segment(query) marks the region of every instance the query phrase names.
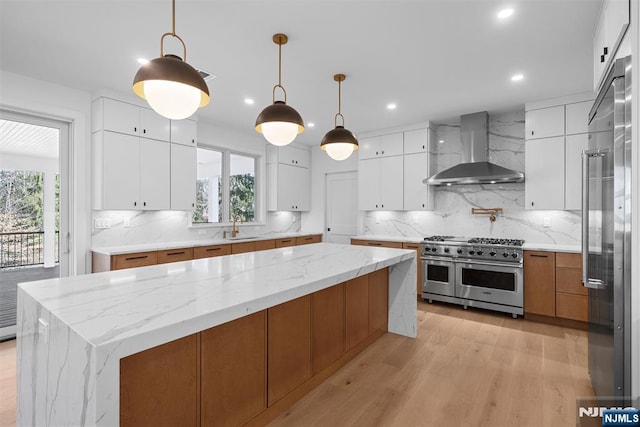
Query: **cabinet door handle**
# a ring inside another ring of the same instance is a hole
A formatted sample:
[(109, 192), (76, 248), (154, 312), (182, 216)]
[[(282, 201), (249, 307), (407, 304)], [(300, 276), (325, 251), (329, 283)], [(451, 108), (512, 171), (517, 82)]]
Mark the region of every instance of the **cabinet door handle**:
[(384, 150), (380, 153), (383, 154), (384, 154)]
[(137, 127), (134, 127), (134, 132), (138, 133), (137, 132)]
[(603, 49), (603, 54), (606, 55), (608, 54), (608, 47), (605, 46)]
[(600, 62), (603, 63), (605, 62), (605, 55), (601, 55), (600, 58)]
[(534, 135), (534, 131), (532, 129), (531, 133), (532, 137)]
[(529, 255), (532, 257), (537, 257), (544, 258), (548, 258), (548, 255), (532, 254)]
[(534, 202), (532, 200), (531, 205), (532, 206), (534, 206)]
[(376, 153), (377, 156), (379, 154), (377, 150)]
[(137, 202), (134, 202), (134, 206), (137, 206)]
[(426, 147), (423, 145), (422, 148), (423, 149)]
[(190, 204), (193, 206), (191, 207), (195, 207), (195, 203)]
[(180, 251), (182, 252), (175, 252), (167, 253), (167, 256), (172, 256), (185, 254), (185, 251)]
[(195, 143), (195, 139), (192, 139), (191, 142), (194, 143)]
[(143, 202), (143, 206), (146, 206), (146, 202)]
[(125, 258), (126, 261), (128, 261), (140, 259), (145, 259), (149, 257), (146, 255), (143, 256), (139, 256), (129, 257)]
[(423, 209), (425, 206), (425, 204), (422, 204)]
[(384, 205), (382, 203), (381, 208), (384, 208)]
[(143, 129), (143, 134), (146, 134), (146, 129)]

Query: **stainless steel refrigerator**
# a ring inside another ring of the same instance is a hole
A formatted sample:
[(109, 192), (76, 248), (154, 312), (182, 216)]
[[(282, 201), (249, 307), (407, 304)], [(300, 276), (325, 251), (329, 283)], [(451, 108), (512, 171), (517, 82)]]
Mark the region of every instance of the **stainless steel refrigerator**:
[(631, 57), (615, 60), (613, 68), (608, 75), (589, 115), (589, 148), (583, 152), (582, 227), (583, 285), (588, 288), (589, 331), (588, 342), (589, 373), (597, 398), (613, 397), (619, 404), (629, 403), (631, 374), (630, 351), (631, 324), (630, 320), (631, 250)]

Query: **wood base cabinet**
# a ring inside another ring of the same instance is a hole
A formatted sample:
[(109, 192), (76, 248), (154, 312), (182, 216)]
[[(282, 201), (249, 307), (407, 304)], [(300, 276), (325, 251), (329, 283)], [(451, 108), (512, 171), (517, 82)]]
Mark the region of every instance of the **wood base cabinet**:
[(120, 425), (125, 426), (153, 425), (164, 426), (208, 426), (265, 425), (339, 369), (387, 331), (388, 307), (388, 268), (372, 273), (290, 301), (124, 358), (120, 365)]
[(525, 251), (524, 256), (524, 312), (529, 313), (554, 317), (556, 313), (555, 300), (555, 253), (543, 251)]

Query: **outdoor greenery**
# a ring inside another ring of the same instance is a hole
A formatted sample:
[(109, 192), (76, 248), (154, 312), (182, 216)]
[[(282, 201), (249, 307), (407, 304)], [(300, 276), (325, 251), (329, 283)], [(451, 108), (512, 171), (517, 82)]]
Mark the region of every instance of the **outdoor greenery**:
[[(230, 217), (238, 216), (244, 222), (250, 222), (255, 220), (255, 178), (252, 174), (231, 175), (229, 184), (230, 208)], [(197, 181), (196, 196), (196, 207), (193, 213), (193, 223), (223, 222), (222, 214), (222, 186), (220, 182), (218, 185), (218, 219), (209, 218), (209, 186), (211, 183), (206, 179)]]
[(0, 232), (27, 231), (38, 231), (42, 230), (43, 222), (43, 174), (38, 172), (28, 171), (19, 171), (0, 169)]

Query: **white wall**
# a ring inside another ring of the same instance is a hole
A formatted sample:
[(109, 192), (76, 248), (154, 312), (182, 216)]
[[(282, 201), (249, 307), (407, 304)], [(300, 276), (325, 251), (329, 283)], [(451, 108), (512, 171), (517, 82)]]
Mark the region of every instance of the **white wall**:
[[(323, 232), (323, 240), (326, 240), (326, 221), (325, 214), (326, 192), (326, 177), (327, 173), (357, 171), (358, 167), (358, 151), (354, 152), (348, 159), (341, 161), (337, 161), (330, 158), (325, 151), (321, 150), (318, 146), (311, 147), (311, 211), (302, 213), (301, 223), (303, 232), (316, 233)], [(357, 198), (357, 193), (352, 196)]]
[(71, 232), (72, 237), (70, 275), (82, 274), (88, 271), (90, 260), (87, 256), (90, 238), (90, 167), (90, 93), (0, 70), (0, 108), (64, 121), (71, 123), (70, 137), (72, 144), (71, 158), (73, 173), (71, 180), (71, 204), (70, 208), (72, 217)]

